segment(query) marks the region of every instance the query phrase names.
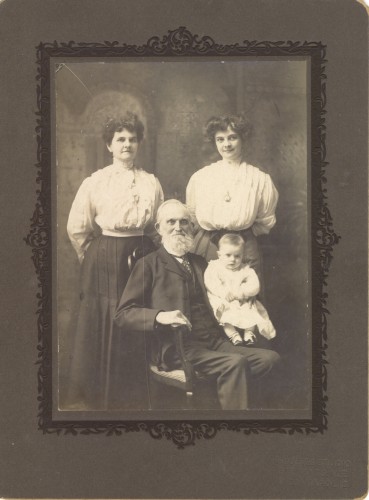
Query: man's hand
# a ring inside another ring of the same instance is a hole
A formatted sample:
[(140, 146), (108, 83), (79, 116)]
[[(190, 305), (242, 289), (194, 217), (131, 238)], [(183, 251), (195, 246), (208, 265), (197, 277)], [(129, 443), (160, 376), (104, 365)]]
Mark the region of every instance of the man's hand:
[(156, 317), (156, 322), (163, 325), (170, 325), (174, 327), (178, 327), (182, 325), (186, 325), (191, 331), (192, 327), (190, 322), (184, 314), (179, 310), (172, 311), (163, 311), (158, 313)]

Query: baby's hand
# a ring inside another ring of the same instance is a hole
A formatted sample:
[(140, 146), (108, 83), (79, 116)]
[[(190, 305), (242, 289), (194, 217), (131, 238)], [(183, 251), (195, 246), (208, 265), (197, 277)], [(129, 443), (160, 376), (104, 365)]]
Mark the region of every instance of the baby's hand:
[(245, 303), (249, 303), (251, 305), (255, 303), (256, 299), (255, 297), (246, 296), (246, 297), (244, 296), (242, 300), (243, 305)]
[(229, 302), (231, 302), (236, 299), (235, 295), (230, 291), (228, 291), (225, 296), (225, 299)]
[(242, 301), (244, 300), (244, 296), (242, 292), (238, 293), (239, 292), (234, 292), (233, 294), (234, 300)]
[(224, 303), (222, 303), (218, 306), (216, 314), (217, 318), (220, 318), (223, 313), (224, 312), (226, 307)]

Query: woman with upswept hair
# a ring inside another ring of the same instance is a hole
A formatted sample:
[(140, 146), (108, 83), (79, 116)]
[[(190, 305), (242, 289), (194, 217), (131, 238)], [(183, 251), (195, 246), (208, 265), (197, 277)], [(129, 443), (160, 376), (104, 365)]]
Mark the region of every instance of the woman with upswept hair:
[(269, 174), (252, 165), (247, 162), (247, 141), (251, 132), (251, 125), (244, 115), (229, 115), (210, 118), (204, 127), (207, 140), (213, 143), (222, 159), (202, 168), (193, 174), (189, 181), (186, 192), (186, 202), (196, 223), (197, 229), (194, 251), (209, 260), (217, 258), (217, 244), (220, 238), (226, 233), (234, 232), (241, 235), (245, 242), (245, 258), (261, 277), (261, 260), (256, 236), (269, 233), (276, 222), (275, 212), (278, 199), (278, 193)]
[[(117, 406), (123, 407), (130, 402), (124, 400), (125, 381), (118, 374), (124, 361), (119, 357), (124, 355), (121, 335), (112, 321), (117, 304), (129, 277), (128, 258), (137, 247), (144, 248), (145, 253), (155, 248), (153, 240), (156, 236), (154, 225), (157, 211), (163, 200), (163, 192), (158, 179), (138, 166), (135, 161), (136, 155), (144, 133), (143, 123), (134, 113), (128, 113), (123, 117), (109, 119), (104, 126), (103, 139), (112, 157), (112, 164), (97, 171), (84, 180), (77, 193), (70, 211), (67, 227), (69, 237), (81, 264), (80, 308), (70, 373), (70, 400), (89, 409), (104, 409)], [(121, 386), (121, 393), (117, 396), (111, 388), (115, 384)]]

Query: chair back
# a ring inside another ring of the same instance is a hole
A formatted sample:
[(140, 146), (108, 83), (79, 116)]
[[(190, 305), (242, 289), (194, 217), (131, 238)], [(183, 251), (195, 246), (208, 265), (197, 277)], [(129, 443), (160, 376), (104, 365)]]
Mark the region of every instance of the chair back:
[(136, 262), (140, 259), (144, 257), (153, 251), (152, 247), (145, 246), (143, 243), (143, 245), (136, 247), (133, 251), (128, 257), (128, 268), (130, 273), (131, 273)]

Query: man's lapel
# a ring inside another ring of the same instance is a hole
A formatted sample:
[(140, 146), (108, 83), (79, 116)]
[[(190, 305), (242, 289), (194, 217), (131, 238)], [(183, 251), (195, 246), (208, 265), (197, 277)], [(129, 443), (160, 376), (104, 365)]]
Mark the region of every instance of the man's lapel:
[(187, 274), (185, 269), (180, 265), (178, 261), (167, 252), (163, 246), (161, 246), (158, 251), (158, 253), (163, 264), (168, 271), (175, 273), (181, 277), (183, 279), (187, 279)]
[(201, 289), (204, 296), (205, 302), (207, 305), (211, 313), (213, 314), (213, 309), (210, 304), (209, 300), (208, 293), (205, 286), (204, 279), (204, 270), (197, 261), (194, 255), (195, 254), (188, 254), (191, 264), (196, 276), (197, 282), (199, 285)]
[[(181, 264), (173, 257), (167, 252), (163, 246), (161, 246), (158, 253), (163, 264), (166, 269), (170, 272), (176, 273), (178, 275), (184, 280), (188, 280), (188, 274)], [(203, 270), (193, 254), (189, 253), (188, 255), (189, 261), (194, 271), (198, 284), (202, 290), (205, 302), (212, 313), (212, 309), (208, 297), (204, 282), (203, 274)]]
[(188, 259), (193, 269), (196, 276), (197, 282), (200, 286), (204, 293), (206, 293), (206, 290), (204, 285), (203, 272), (199, 264), (197, 263), (195, 258), (193, 258), (193, 254), (188, 254)]
[(203, 293), (206, 303), (211, 310), (212, 310), (208, 297), (206, 288), (204, 282), (203, 271), (202, 267), (198, 264), (195, 258), (193, 258), (193, 254), (188, 254), (189, 258), (189, 260), (195, 273), (198, 285), (199, 285)]

